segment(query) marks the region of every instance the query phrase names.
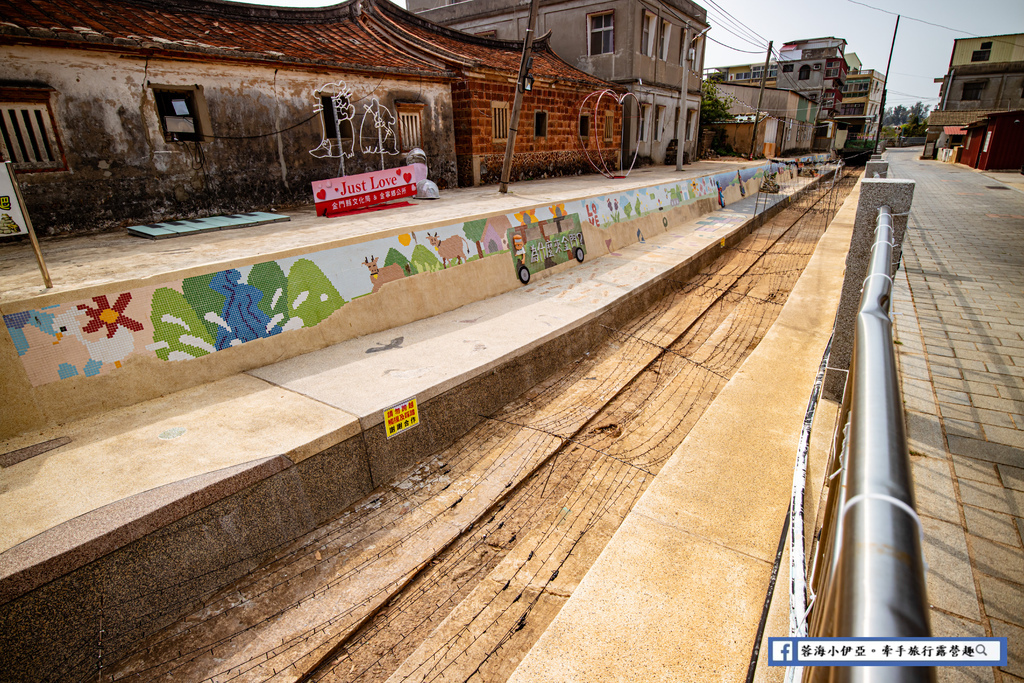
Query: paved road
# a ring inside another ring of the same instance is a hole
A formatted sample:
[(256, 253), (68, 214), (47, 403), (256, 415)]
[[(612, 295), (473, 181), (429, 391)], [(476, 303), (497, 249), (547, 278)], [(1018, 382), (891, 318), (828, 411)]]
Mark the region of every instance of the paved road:
[(890, 177), (915, 179), (916, 189), (894, 299), (899, 352), (918, 505), (926, 535), (926, 555), (934, 634), (954, 636), (988, 635), (1009, 638), (1009, 665), (1000, 669), (966, 669), (940, 671), (940, 680), (1024, 681), (1024, 355), (1024, 193), (963, 166), (917, 160), (918, 150), (889, 150)]

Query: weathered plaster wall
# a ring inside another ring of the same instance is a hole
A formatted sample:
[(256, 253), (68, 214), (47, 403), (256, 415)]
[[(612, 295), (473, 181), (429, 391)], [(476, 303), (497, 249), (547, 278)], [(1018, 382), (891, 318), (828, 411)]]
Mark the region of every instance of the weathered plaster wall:
[[(456, 174), (450, 89), (447, 83), (364, 77), (340, 72), (294, 70), (224, 62), (196, 62), (132, 55), (24, 46), (0, 47), (4, 81), (43, 83), (54, 89), (50, 100), (67, 163), (67, 171), (19, 174), (25, 198), (37, 231), (44, 234), (80, 232), (181, 217), (235, 212), (312, 201), (310, 181), (339, 175), (337, 159), (317, 159), (308, 153), (322, 142), (320, 117), (312, 118), (315, 89), (328, 82), (345, 80), (355, 95), (356, 125), (372, 95), (394, 111), (395, 100), (423, 102), (422, 137), (432, 178), (442, 188), (456, 185)], [(168, 143), (164, 140), (151, 85), (202, 85), (215, 139), (201, 143)], [(379, 155), (358, 155), (345, 163), (348, 174), (380, 168)], [(387, 166), (402, 165), (403, 155), (387, 157)]]

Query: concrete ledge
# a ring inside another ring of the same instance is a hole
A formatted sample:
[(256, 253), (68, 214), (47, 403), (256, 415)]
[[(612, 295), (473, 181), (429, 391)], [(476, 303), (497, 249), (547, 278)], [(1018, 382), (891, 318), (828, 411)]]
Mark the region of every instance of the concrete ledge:
[(510, 678), (512, 682), (742, 680), (745, 674), (790, 493), (794, 458), (809, 394), (828, 338), (841, 291), (843, 263), (851, 240), (853, 193), (827, 231), (770, 332), (719, 395), (654, 480), (556, 618)]
[[(359, 363), (355, 368), (362, 409), (353, 414), (318, 397), (243, 375), (18, 440), (15, 446), (69, 432), (72, 444), (16, 465), (26, 483), (43, 467), (82, 461), (86, 474), (106, 483), (103, 495), (116, 497), (96, 509), (61, 507), (81, 512), (31, 534), (39, 520), (24, 520), (16, 532), (23, 538), (0, 557), (6, 578), (0, 577), (0, 647), (10, 654), (8, 670), (29, 677), (65, 661), (56, 678), (84, 671), (93, 653), (102, 618), (105, 657), (111, 657), (201, 603), (212, 592), (262, 563), (277, 549), (334, 516), (411, 463), (454, 442), (480, 420), (610, 334), (604, 326), (617, 327), (698, 270), (788, 203), (788, 198), (754, 219), (739, 213), (728, 228), (700, 236), (684, 231), (603, 258), (597, 285), (608, 294), (560, 323), (526, 329), (528, 341), (487, 360), (474, 358), (470, 368), (443, 377), (416, 377), (379, 386)], [(384, 434), (378, 409), (410, 395), (421, 395), (422, 426), (389, 441)], [(549, 312), (556, 292), (582, 291), (583, 298), (595, 294), (571, 268), (514, 293), (527, 300), (547, 302)], [(176, 419), (202, 405), (217, 407), (203, 429), (190, 424), (189, 434), (222, 434), (203, 438), (202, 447), (183, 438), (160, 443), (155, 435), (182, 423)], [(426, 340), (445, 352), (448, 339), (431, 324), (456, 325), (470, 307), (464, 307), (439, 323), (419, 322)], [(383, 367), (395, 366), (393, 352), (366, 354), (367, 339), (347, 341), (339, 357), (385, 359)], [(193, 477), (162, 483), (160, 473), (180, 476), (184, 455), (192, 456)], [(293, 360), (279, 366), (302, 378), (318, 368)], [(133, 449), (141, 457), (162, 455), (151, 473), (132, 462)], [(324, 386), (350, 399), (354, 391), (328, 374)], [(152, 488), (117, 497), (123, 483), (138, 486), (142, 472)], [(4, 495), (4, 504), (16, 509), (33, 493), (30, 485), (17, 496)], [(244, 461), (211, 469), (205, 453)], [(254, 445), (279, 447), (275, 454), (252, 459)], [(109, 476), (127, 463), (132, 467), (125, 482)], [(503, 330), (501, 317), (491, 319), (498, 331)], [(274, 369), (259, 372), (273, 382)], [(494, 301), (475, 304), (483, 309), (497, 305)], [(513, 319), (523, 312), (512, 306)]]

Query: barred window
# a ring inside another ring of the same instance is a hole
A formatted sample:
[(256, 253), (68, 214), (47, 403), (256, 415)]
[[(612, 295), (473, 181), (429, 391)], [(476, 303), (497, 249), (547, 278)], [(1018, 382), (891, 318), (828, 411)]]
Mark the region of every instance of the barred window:
[(44, 89), (13, 89), (0, 89), (0, 143), (3, 159), (11, 161), (15, 169), (21, 171), (47, 171), (64, 170), (66, 166), (49, 100), (51, 91)]
[(509, 117), (508, 104), (505, 102), (491, 102), (492, 126), (492, 138), (495, 140), (505, 140), (508, 138), (509, 126)]
[(422, 112), (425, 105), (420, 103), (395, 102), (398, 116), (400, 147), (402, 151), (408, 151), (414, 148), (422, 147)]

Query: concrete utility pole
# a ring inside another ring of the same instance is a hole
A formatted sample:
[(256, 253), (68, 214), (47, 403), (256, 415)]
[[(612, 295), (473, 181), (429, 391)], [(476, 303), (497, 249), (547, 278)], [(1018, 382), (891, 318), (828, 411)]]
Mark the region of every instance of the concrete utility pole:
[[(889, 56), (887, 63), (885, 82), (883, 89), (880, 105), (879, 119), (879, 123), (876, 134), (874, 149), (877, 152), (884, 116), (885, 105), (887, 93), (888, 76), (891, 66), (891, 61), (899, 23), (900, 15), (897, 15)], [(947, 84), (947, 92), (949, 86)]]
[(689, 24), (684, 26), (683, 35), (682, 63), (683, 71), (681, 82), (680, 111), (677, 118), (675, 136), (677, 141), (676, 164), (676, 171), (682, 171), (685, 142), (685, 133), (687, 129), (686, 119), (689, 111), (687, 107), (689, 74), (691, 69), (688, 63), (694, 61), (690, 59), (691, 44), (708, 31), (710, 26), (691, 38)]
[(683, 171), (684, 141), (686, 126), (689, 71), (690, 28), (688, 24), (684, 26), (682, 38), (682, 68), (680, 104), (679, 116), (677, 117), (675, 135), (677, 143), (676, 152), (676, 171)]
[(501, 177), (500, 192), (507, 194), (512, 160), (524, 90), (527, 67), (531, 57), (533, 40), (537, 19), (539, 0), (532, 0), (529, 18), (524, 41), (523, 51), (517, 80), (515, 97), (510, 119), (506, 148)]
[(767, 52), (762, 74), (756, 111), (749, 158), (751, 161), (754, 157), (754, 153), (756, 145), (756, 137), (759, 124), (760, 114), (760, 110), (763, 100), (763, 95), (765, 87), (771, 54), (772, 54), (773, 41), (769, 41)]

